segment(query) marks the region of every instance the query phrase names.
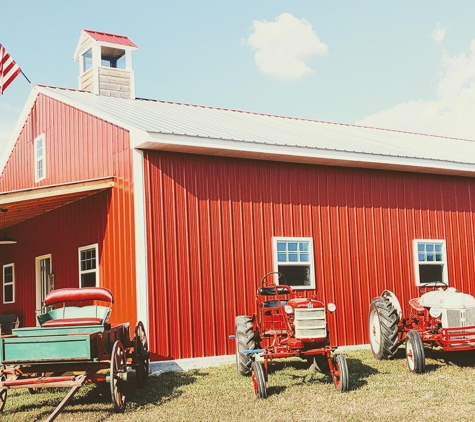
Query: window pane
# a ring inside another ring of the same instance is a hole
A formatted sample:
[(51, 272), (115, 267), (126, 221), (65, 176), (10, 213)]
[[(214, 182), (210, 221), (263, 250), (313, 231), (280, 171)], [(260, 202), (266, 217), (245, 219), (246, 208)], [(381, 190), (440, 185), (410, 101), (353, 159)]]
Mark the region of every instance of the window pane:
[(435, 251), (438, 252), (442, 252), (442, 245), (440, 244), (436, 244), (435, 247)]
[(299, 250), (302, 251), (306, 251), (310, 250), (308, 248), (308, 242), (303, 242), (299, 243)]
[(300, 262), (309, 262), (309, 254), (305, 253), (301, 253), (300, 256)]
[(81, 287), (95, 287), (96, 285), (96, 276), (95, 272), (93, 272), (91, 273), (81, 274)]
[(442, 261), (442, 254), (436, 254), (436, 261)]
[(434, 261), (434, 254), (430, 253), (428, 253), (427, 256), (427, 261)]
[(443, 264), (440, 265), (419, 265), (419, 270), (420, 282), (421, 284), (435, 282), (443, 282)]
[(418, 251), (420, 252), (424, 252), (425, 250), (424, 244), (422, 243), (418, 243)]
[(277, 251), (286, 251), (286, 243), (284, 242), (277, 242)]
[(421, 253), (417, 256), (419, 257), (419, 261), (423, 262), (424, 260), (425, 262), (425, 254), (421, 254)]
[(286, 262), (287, 260), (287, 258), (286, 254), (278, 254), (278, 261), (281, 262)]
[(7, 266), (9, 267), (4, 267), (4, 283), (11, 283), (13, 280), (13, 267), (11, 266)]
[(81, 271), (94, 270), (96, 267), (95, 249), (90, 249), (82, 251), (81, 252)]
[(13, 302), (13, 284), (9, 284), (4, 286), (4, 302)]
[[(278, 266), (278, 271), (285, 275), (285, 284), (295, 287), (299, 287), (310, 286), (310, 266), (298, 266), (287, 265), (283, 266)], [(284, 284), (284, 282), (281, 283)]]
[(297, 248), (297, 244), (298, 246), (297, 242), (288, 242), (288, 250), (291, 251), (296, 251), (298, 250)]
[(298, 262), (298, 254), (296, 253), (289, 253), (288, 257), (289, 262)]

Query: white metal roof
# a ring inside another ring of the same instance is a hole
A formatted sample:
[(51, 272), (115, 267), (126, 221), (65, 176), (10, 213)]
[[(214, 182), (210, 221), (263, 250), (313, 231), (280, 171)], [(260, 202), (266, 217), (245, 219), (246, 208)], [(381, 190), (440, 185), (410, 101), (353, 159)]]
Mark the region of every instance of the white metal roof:
[[(371, 168), (380, 165), (407, 166), (411, 170), (424, 169), (432, 171), (475, 173), (475, 141), (434, 136), (304, 119), (261, 114), (257, 113), (153, 100), (135, 99), (123, 99), (101, 96), (75, 90), (39, 86), (35, 86), (34, 90), (104, 119), (134, 132), (143, 132), (143, 143), (141, 147), (152, 148), (154, 143), (171, 144), (175, 141), (185, 147), (211, 147), (216, 155), (220, 149), (236, 148), (243, 152), (258, 153), (261, 159), (267, 154), (323, 158), (329, 161), (372, 163)], [(142, 144), (140, 139), (135, 146)]]

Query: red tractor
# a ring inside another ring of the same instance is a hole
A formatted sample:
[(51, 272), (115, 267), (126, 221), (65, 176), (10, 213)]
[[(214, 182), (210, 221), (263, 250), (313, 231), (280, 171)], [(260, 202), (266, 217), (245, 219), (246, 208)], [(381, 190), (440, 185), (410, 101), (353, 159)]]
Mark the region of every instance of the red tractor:
[[(252, 380), (255, 393), (258, 398), (267, 398), (267, 392), (266, 383), (268, 379), (269, 363), (273, 359), (297, 357), (305, 359), (324, 373), (330, 374), (337, 390), (341, 392), (347, 391), (349, 387), (349, 377), (346, 358), (342, 353), (334, 354), (336, 347), (330, 345), (330, 341), (326, 318), (327, 312), (323, 303), (315, 297), (301, 297), (289, 286), (285, 284), (285, 277), (282, 273), (272, 272), (264, 276), (257, 291), (256, 299), (257, 311), (251, 316), (236, 316), (235, 323), (236, 359), (238, 375), (252, 375)], [(330, 302), (327, 307), (328, 312), (335, 312), (336, 306)], [(262, 356), (263, 364), (255, 359), (256, 355)]]
[(409, 300), (409, 306), (404, 315), (397, 297), (391, 291), (385, 290), (380, 296), (373, 299), (370, 306), (369, 319), (369, 326), (370, 344), (374, 357), (378, 359), (390, 359), (394, 357), (400, 344), (405, 343), (405, 351), (409, 370), (414, 373), (423, 373), (425, 369), (425, 357), (424, 346), (439, 347), (446, 351), (463, 351), (475, 349), (475, 298), (469, 294), (465, 294), (452, 287), (448, 287), (445, 283), (437, 282), (423, 285), (419, 287), (419, 297)]

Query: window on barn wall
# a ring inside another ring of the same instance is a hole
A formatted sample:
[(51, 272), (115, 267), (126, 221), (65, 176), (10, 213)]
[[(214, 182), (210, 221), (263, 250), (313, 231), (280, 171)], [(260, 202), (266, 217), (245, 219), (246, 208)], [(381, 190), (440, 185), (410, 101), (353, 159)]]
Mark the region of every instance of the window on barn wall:
[(285, 277), (285, 283), (281, 278), (280, 283), (289, 285), (293, 288), (298, 289), (315, 289), (314, 265), (313, 242), (313, 238), (281, 237), (273, 237), (273, 244), (274, 271), (282, 273)]
[(97, 261), (98, 257), (98, 245), (96, 244), (79, 248), (79, 287), (94, 287), (99, 286), (99, 277)]
[(15, 303), (15, 285), (14, 268), (14, 264), (8, 264), (3, 266), (3, 304), (11, 303)]
[(413, 242), (413, 250), (415, 266), (415, 271), (416, 285), (419, 286), (425, 284), (438, 283), (444, 283), (448, 285), (447, 265), (446, 246), (445, 240), (421, 239), (415, 239)]
[(46, 170), (45, 139), (45, 135), (41, 135), (34, 139), (34, 147), (35, 177), (35, 181), (38, 182), (46, 178)]

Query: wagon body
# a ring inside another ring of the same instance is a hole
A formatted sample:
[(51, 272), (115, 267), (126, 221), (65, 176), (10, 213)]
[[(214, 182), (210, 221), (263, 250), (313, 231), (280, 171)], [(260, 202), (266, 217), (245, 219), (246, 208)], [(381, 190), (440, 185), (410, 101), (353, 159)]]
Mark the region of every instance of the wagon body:
[[(148, 375), (149, 359), (148, 344), (143, 324), (139, 321), (135, 327), (134, 336), (131, 340), (129, 323), (110, 324), (108, 321), (113, 301), (112, 293), (106, 288), (60, 289), (50, 292), (44, 300), (45, 311), (37, 317), (37, 326), (12, 329), (12, 334), (0, 338), (0, 412), (4, 407), (7, 390), (12, 389), (27, 388), (32, 392), (42, 388), (66, 387), (71, 389), (47, 420), (52, 421), (82, 385), (91, 382), (110, 382), (112, 402), (116, 411), (124, 411), (128, 368), (135, 369), (138, 386), (143, 386)], [(86, 301), (94, 303), (84, 306), (74, 306)], [(109, 368), (109, 373), (101, 372)], [(98, 304), (105, 302), (110, 306)], [(54, 308), (61, 303), (62, 307)]]

